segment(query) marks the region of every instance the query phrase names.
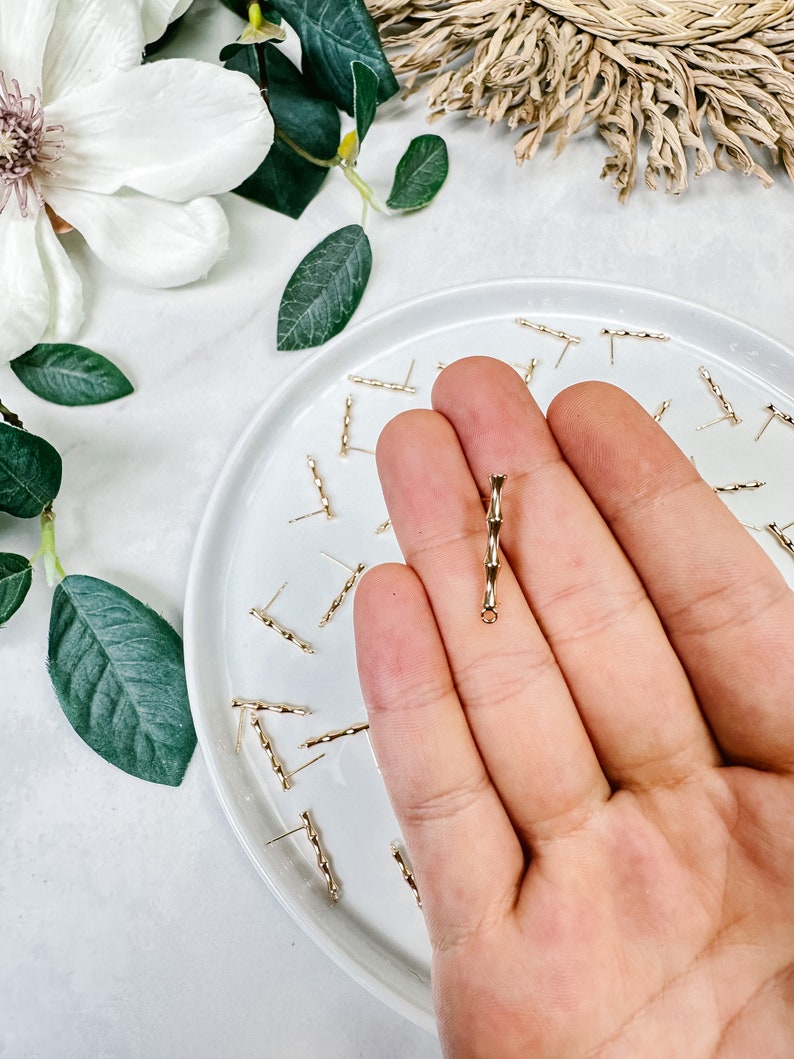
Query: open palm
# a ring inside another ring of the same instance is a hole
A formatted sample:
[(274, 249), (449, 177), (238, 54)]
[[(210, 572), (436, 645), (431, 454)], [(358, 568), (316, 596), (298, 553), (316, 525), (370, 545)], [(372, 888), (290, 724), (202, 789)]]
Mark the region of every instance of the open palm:
[[(359, 667), (376, 753), (410, 853), (433, 947), (433, 986), (441, 1040), (449, 1059), (793, 1059), (794, 1043), (794, 598), (780, 574), (658, 425), (621, 391), (603, 384), (581, 384), (556, 397), (544, 419), (517, 373), (500, 362), (475, 357), (450, 366), (435, 384), (432, 411), (409, 411), (388, 425), (378, 444), (378, 467), (406, 565), (379, 566), (362, 579), (355, 602)], [(480, 621), (485, 541), (483, 503), (489, 474), (505, 474), (498, 622)]]

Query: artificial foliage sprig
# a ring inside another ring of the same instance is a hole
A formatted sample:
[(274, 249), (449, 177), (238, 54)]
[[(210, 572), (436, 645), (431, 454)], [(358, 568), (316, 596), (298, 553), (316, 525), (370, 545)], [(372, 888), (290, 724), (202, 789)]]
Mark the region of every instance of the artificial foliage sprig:
[[(312, 3), (307, 0), (276, 0), (267, 9), (246, 0), (222, 0), (248, 21), (238, 40), (219, 53), (226, 66), (246, 73), (258, 83), (275, 123), (275, 141), (258, 169), (237, 189), (239, 193), (297, 220), (319, 191), (331, 170), (341, 172), (362, 200), (361, 222), (332, 232), (304, 257), (289, 279), (280, 304), (276, 341), (280, 350), (294, 350), (322, 344), (344, 328), (360, 302), (370, 276), (372, 260), (370, 241), (364, 229), (370, 209), (388, 216), (426, 207), (441, 187), (448, 173), (448, 154), (442, 138), (428, 134), (414, 138), (399, 161), (388, 198), (384, 204), (357, 168), (361, 149), (380, 105), (394, 95), (399, 88), (380, 44), (376, 28), (361, 0)], [(302, 67), (295, 66), (279, 47), (286, 35), (273, 33), (285, 22), (293, 27), (301, 43)], [(341, 137), (340, 110), (353, 117), (354, 127)]]
[[(63, 467), (60, 453), (45, 439), (26, 429), (21, 417), (0, 401), (0, 510), (19, 520), (39, 519), (40, 545), (29, 558), (14, 552), (0, 552), (0, 625), (4, 625), (22, 606), (31, 587), (35, 565), (41, 560), (47, 584), (54, 589), (50, 617), (47, 664), (53, 686), (63, 711), (78, 734), (106, 760), (138, 778), (171, 785), (180, 784), (196, 743), (187, 694), (181, 639), (164, 618), (120, 588), (101, 579), (65, 572), (56, 548), (54, 503), (60, 494)], [(10, 363), (13, 372), (32, 393), (60, 405), (90, 405), (118, 399), (132, 393), (132, 383), (110, 360), (82, 346), (49, 344), (37, 346)]]
[[(391, 190), (384, 203), (358, 169), (361, 150), (380, 105), (397, 93), (397, 82), (382, 49), (377, 30), (362, 0), (276, 0), (268, 6), (246, 0), (221, 0), (246, 21), (239, 38), (221, 51), (221, 61), (255, 80), (275, 122), (275, 138), (264, 159), (236, 191), (261, 204), (297, 220), (333, 171), (340, 172), (361, 199), (361, 219), (331, 233), (300, 261), (284, 289), (276, 332), (280, 349), (298, 349), (320, 344), (342, 330), (359, 304), (372, 270), (372, 249), (364, 227), (370, 211), (387, 216), (425, 207), (442, 185), (449, 169), (445, 144), (438, 136), (424, 135), (412, 139), (397, 166)], [(28, 597), (39, 562), (52, 589), (47, 664), (59, 703), (77, 733), (107, 761), (140, 778), (173, 785), (180, 783), (196, 743), (188, 701), (181, 638), (161, 616), (122, 589), (96, 577), (65, 571), (56, 548), (55, 503), (61, 507), (62, 457), (51, 443), (25, 427), (21, 417), (0, 400), (0, 510), (16, 520), (38, 523), (38, 539), (29, 556), (0, 550), (0, 627), (13, 618)], [(76, 344), (39, 344), (10, 362), (9, 367), (31, 394), (60, 405), (82, 406), (120, 399), (132, 393), (132, 384), (108, 358)], [(300, 68), (281, 50), (289, 26), (295, 32), (301, 47)], [(343, 113), (353, 119), (353, 127), (342, 135)], [(179, 33), (178, 21), (166, 32), (169, 40)], [(153, 55), (165, 38), (146, 49)]]

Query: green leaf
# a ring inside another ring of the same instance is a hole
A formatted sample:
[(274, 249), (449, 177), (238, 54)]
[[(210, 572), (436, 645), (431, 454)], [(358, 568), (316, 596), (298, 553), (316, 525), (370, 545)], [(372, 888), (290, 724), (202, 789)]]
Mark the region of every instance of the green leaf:
[(60, 405), (75, 406), (105, 403), (128, 395), (134, 391), (132, 385), (125, 375), (107, 358), (85, 347), (71, 344), (39, 344), (10, 362), (10, 366), (23, 385), (39, 397)]
[(180, 784), (196, 743), (188, 699), (184, 669), (182, 640), (161, 616), (123, 590), (98, 578), (71, 574), (55, 588), (50, 619), (48, 665), (52, 682), (63, 711), (79, 735), (103, 758), (123, 770), (142, 779), (174, 786)]
[(0, 510), (20, 518), (30, 518), (38, 516), (57, 495), (61, 485), (62, 471), (61, 457), (51, 444), (42, 438), (18, 427), (0, 423)]
[(397, 210), (416, 210), (429, 203), (444, 183), (448, 173), (448, 155), (446, 145), (442, 138), (436, 135), (426, 134), (413, 139), (398, 164), (392, 188), (386, 203), (388, 207)]
[(268, 104), (277, 127), (302, 149), (319, 160), (326, 161), (334, 159), (340, 138), (340, 118), (336, 106), (322, 95), (311, 76), (301, 72), (277, 46), (268, 44), (263, 49), (265, 83), (268, 91)]
[(262, 81), (259, 59), (259, 51), (255, 45), (243, 44), (236, 42), (225, 46), (220, 53), (219, 58), (223, 63), (225, 68), (245, 73), (253, 79), (258, 86)]
[(294, 219), (298, 218), (320, 189), (329, 171), (303, 159), (280, 139), (276, 139), (262, 163), (235, 191), (239, 194)]
[(248, 21), (248, 0), (222, 0), (222, 3), (240, 17), (247, 21)]
[(383, 52), (375, 23), (367, 10), (363, 0), (278, 0), (277, 7), (287, 21), (296, 31), (301, 41), (304, 69), (310, 73), (323, 93), (335, 102), (338, 107), (352, 115), (354, 111), (354, 86), (351, 62), (358, 60), (370, 67), (379, 79), (378, 102), (383, 102), (398, 91), (398, 83)]
[(362, 143), (374, 119), (378, 104), (378, 88), (379, 80), (377, 75), (367, 64), (354, 60), (351, 65), (354, 83), (354, 112), (358, 144)]
[(13, 553), (0, 552), (0, 626), (6, 623), (13, 614), (18, 610), (25, 598), (32, 582), (32, 570), (29, 560), (23, 556)]
[[(253, 45), (245, 44), (237, 42), (233, 42), (224, 46), (219, 53), (219, 61), (228, 67), (228, 62), (245, 49), (249, 47), (254, 47)], [(248, 70), (243, 72), (249, 72)]]
[[(314, 157), (324, 160), (335, 156), (340, 134), (339, 114), (333, 103), (322, 97), (310, 77), (300, 72), (277, 47), (267, 44), (260, 50), (264, 63), (261, 79), (268, 85), (268, 102), (278, 129), (303, 150)], [(328, 173), (328, 168), (315, 165), (295, 151), (278, 135), (258, 169), (235, 190), (240, 194), (288, 216), (298, 218), (320, 189)], [(248, 47), (246, 55), (235, 54), (226, 64), (228, 68), (244, 70), (260, 84), (260, 68), (256, 50)]]
[(372, 262), (370, 243), (362, 227), (354, 224), (342, 228), (332, 233), (312, 250), (300, 263), (287, 284), (279, 307), (277, 349), (294, 350), (320, 345), (342, 330), (359, 304), (370, 275)]

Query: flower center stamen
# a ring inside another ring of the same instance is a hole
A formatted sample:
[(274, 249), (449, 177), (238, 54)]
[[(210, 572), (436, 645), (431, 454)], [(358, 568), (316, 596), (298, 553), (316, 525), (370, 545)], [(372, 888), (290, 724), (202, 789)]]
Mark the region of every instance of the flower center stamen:
[(28, 201), (31, 193), (40, 206), (44, 205), (36, 174), (57, 175), (53, 167), (63, 154), (64, 142), (53, 135), (64, 132), (61, 125), (45, 125), (44, 114), (40, 99), (33, 95), (22, 95), (18, 81), (12, 79), (10, 88), (5, 79), (4, 73), (0, 70), (0, 214), (13, 193), (16, 197), (22, 218), (28, 217)]

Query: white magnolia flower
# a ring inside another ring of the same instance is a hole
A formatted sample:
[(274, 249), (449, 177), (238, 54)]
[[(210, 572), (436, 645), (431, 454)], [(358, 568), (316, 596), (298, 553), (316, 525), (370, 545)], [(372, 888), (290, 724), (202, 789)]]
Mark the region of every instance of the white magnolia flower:
[(83, 316), (81, 283), (53, 228), (52, 217), (76, 228), (104, 264), (137, 282), (156, 287), (178, 286), (203, 276), (227, 249), (228, 225), (219, 203), (208, 197), (234, 188), (259, 165), (273, 139), (273, 124), (254, 82), (245, 75), (186, 58), (140, 64), (143, 39), (138, 0), (0, 0), (0, 364), (42, 341), (69, 341), (77, 335)]
[(159, 39), (165, 31), (169, 23), (182, 15), (191, 4), (193, 0), (150, 0), (138, 0), (143, 29), (145, 43), (149, 44)]

